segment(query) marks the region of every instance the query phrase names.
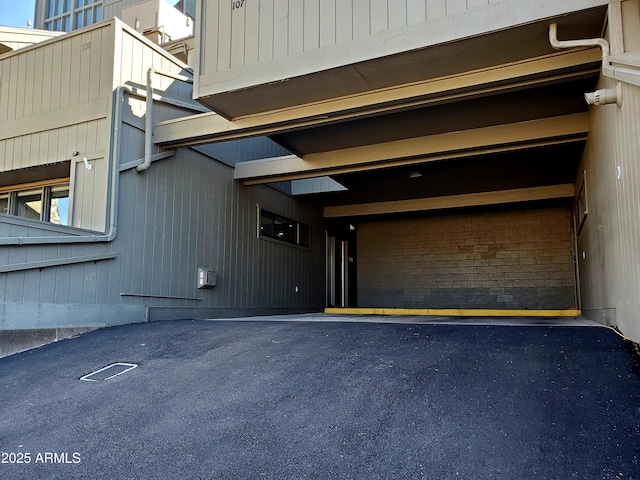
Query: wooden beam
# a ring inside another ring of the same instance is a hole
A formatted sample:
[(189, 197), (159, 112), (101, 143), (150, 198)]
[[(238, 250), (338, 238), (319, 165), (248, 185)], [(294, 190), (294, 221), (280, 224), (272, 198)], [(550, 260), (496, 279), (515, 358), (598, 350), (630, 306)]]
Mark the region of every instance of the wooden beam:
[(67, 184), (70, 182), (70, 177), (66, 177), (62, 178), (59, 178), (39, 181), (19, 184), (14, 184), (0, 187), (0, 195), (8, 192), (28, 190), (31, 189), (41, 188), (44, 186), (57, 186)]
[(355, 171), (376, 168), (385, 168), (391, 166), (389, 162), (407, 158), (410, 163), (421, 163), (449, 158), (485, 154), (489, 150), (494, 151), (498, 148), (505, 151), (527, 147), (555, 144), (585, 138), (589, 128), (589, 119), (588, 112), (570, 115), (467, 130), (350, 148), (334, 151), (307, 155), (301, 158), (294, 155), (236, 163), (234, 178), (240, 180), (247, 180), (247, 184), (292, 179), (293, 174), (297, 179), (338, 173), (346, 167), (354, 168)]
[(574, 184), (557, 185), (477, 193), (418, 199), (335, 206), (325, 207), (324, 212), (324, 218), (350, 217), (358, 216), (422, 211), (439, 210), (453, 208), (492, 205), (549, 199), (570, 198), (574, 196)]
[[(418, 165), (435, 161), (451, 160), (475, 157), (480, 160), (487, 155), (508, 152), (516, 152), (538, 147), (576, 143), (586, 141), (588, 135), (586, 134), (569, 138), (526, 143), (513, 145), (495, 146), (471, 151), (459, 152), (454, 152), (438, 155), (426, 157), (417, 157), (363, 165), (338, 167), (323, 171), (319, 176), (329, 176), (388, 168), (413, 165)], [(303, 173), (289, 174), (270, 178), (262, 178), (246, 180), (243, 183), (248, 186), (276, 182), (314, 178), (318, 177), (319, 174), (312, 172), (307, 172)]]
[(599, 48), (586, 50), (564, 52), (542, 57), (411, 84), (382, 89), (364, 93), (229, 120), (214, 113), (200, 114), (162, 122), (156, 125), (154, 131), (154, 141), (158, 146), (173, 147), (210, 143), (254, 136), (263, 136), (349, 120), (356, 118), (375, 115), (433, 104), (440, 104), (458, 100), (555, 82), (597, 72), (599, 67), (590, 67), (601, 60)]

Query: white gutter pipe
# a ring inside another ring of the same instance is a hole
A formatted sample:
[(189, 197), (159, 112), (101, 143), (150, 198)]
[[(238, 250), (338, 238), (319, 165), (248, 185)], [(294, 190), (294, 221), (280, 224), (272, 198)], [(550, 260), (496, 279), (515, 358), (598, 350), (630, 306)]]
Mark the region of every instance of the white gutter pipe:
[(153, 74), (157, 71), (152, 67), (147, 70), (146, 95), (145, 128), (144, 153), (144, 163), (135, 168), (137, 173), (142, 172), (146, 170), (150, 167), (151, 163), (153, 142), (152, 138), (153, 130)]
[[(577, 40), (561, 41), (557, 39), (557, 23), (552, 23), (549, 28), (549, 39), (553, 48), (560, 49), (578, 47), (599, 47), (602, 51), (602, 74), (615, 79), (614, 68), (609, 64), (610, 50), (609, 42), (602, 38), (597, 38)], [(614, 88), (598, 90), (594, 92), (585, 93), (585, 101), (590, 105), (602, 105), (615, 103), (620, 109), (622, 105), (622, 89), (620, 84)]]
[(561, 49), (579, 47), (592, 47), (596, 46), (601, 48), (602, 52), (602, 61), (603, 67), (608, 66), (608, 58), (610, 55), (610, 47), (608, 42), (602, 38), (598, 38), (577, 40), (561, 41), (557, 39), (557, 23), (552, 23), (549, 28), (549, 39), (553, 48), (557, 49)]
[(147, 71), (146, 94), (145, 130), (144, 153), (144, 162), (135, 169), (138, 173), (142, 172), (148, 169), (152, 163), (153, 151), (153, 75), (155, 74), (163, 76), (188, 83), (193, 83), (193, 79), (188, 77), (167, 71), (157, 70), (151, 66)]

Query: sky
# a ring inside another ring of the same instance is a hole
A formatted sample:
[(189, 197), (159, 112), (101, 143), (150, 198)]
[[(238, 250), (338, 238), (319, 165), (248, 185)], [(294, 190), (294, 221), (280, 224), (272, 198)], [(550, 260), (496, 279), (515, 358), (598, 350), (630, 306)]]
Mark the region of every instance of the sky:
[(0, 25), (22, 27), (27, 27), (27, 20), (29, 20), (33, 23), (35, 0), (0, 0)]
[[(0, 25), (20, 27), (27, 27), (27, 20), (31, 20), (33, 26), (34, 16), (35, 0), (0, 0)], [(168, 0), (171, 5), (175, 4), (179, 0)]]

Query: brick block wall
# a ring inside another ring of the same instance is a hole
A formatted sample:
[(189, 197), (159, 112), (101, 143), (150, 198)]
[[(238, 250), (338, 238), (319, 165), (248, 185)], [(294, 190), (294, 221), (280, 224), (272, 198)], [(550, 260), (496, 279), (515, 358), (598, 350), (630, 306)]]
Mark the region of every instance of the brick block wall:
[(357, 261), (358, 307), (417, 308), (569, 309), (576, 305), (569, 210), (564, 208), (540, 209), (462, 214), (449, 216), (362, 223), (358, 226)]

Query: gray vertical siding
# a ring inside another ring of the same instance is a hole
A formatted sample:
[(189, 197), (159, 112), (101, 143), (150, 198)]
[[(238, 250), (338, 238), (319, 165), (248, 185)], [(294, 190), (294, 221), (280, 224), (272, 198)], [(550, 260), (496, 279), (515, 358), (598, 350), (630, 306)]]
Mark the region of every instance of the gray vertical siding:
[[(233, 164), (236, 160), (281, 151), (267, 140), (251, 140), (210, 149), (180, 149), (170, 158), (155, 162), (143, 174), (127, 168), (118, 175), (117, 234), (112, 242), (0, 245), (0, 329), (58, 328), (105, 325), (148, 320), (150, 308), (162, 317), (163, 309), (187, 309), (172, 313), (173, 317), (221, 315), (218, 310), (263, 312), (273, 308), (321, 309), (324, 305), (324, 239), (321, 210), (266, 186), (247, 187), (233, 180)], [(109, 87), (88, 93), (79, 84), (66, 81), (67, 69), (52, 71), (51, 84), (60, 86), (55, 108), (92, 94), (108, 106), (118, 84), (143, 92), (148, 67), (184, 74), (184, 66), (114, 21), (85, 31), (79, 38), (99, 34), (111, 48), (109, 55), (103, 54), (100, 64), (116, 66), (111, 71), (112, 78), (103, 84)], [(257, 205), (312, 226), (313, 237), (311, 249), (302, 249), (257, 238)], [(124, 94), (120, 149), (114, 153), (112, 168), (143, 158), (145, 100), (129, 93)], [(73, 204), (73, 216), (81, 223), (100, 214), (105, 219), (110, 192), (92, 185), (82, 163), (72, 164), (71, 180), (77, 202)], [(99, 233), (9, 217), (0, 218), (0, 237), (66, 237)], [(99, 148), (105, 152), (104, 168), (111, 164), (107, 161), (111, 116), (103, 120), (74, 123), (74, 139), (82, 138), (84, 149)], [(185, 103), (192, 102), (189, 85), (158, 76), (154, 79), (155, 93)], [(196, 289), (197, 267), (209, 268), (217, 272), (217, 287), (205, 290)], [(155, 101), (154, 122), (194, 112)], [(68, 37), (46, 46), (63, 57), (74, 52)], [(3, 95), (2, 110), (15, 112), (17, 102)], [(112, 171), (96, 166), (92, 172), (108, 180)], [(6, 171), (23, 165), (8, 165), (6, 154), (1, 159)], [(10, 58), (20, 69), (26, 60)], [(34, 84), (27, 81), (22, 90), (34, 89)], [(59, 131), (71, 128), (63, 123)]]
[[(174, 158), (154, 163), (144, 175), (129, 171), (122, 174), (120, 187), (121, 211), (124, 223), (121, 227), (122, 264), (119, 274), (123, 293), (172, 297), (199, 298), (201, 301), (166, 298), (123, 297), (123, 302), (132, 305), (147, 305), (173, 307), (232, 308), (281, 308), (290, 307), (321, 308), (323, 299), (323, 279), (322, 274), (324, 241), (320, 210), (315, 207), (306, 207), (298, 201), (268, 187), (246, 187), (234, 181), (232, 168), (191, 149), (180, 149)], [(312, 225), (314, 235), (312, 249), (302, 249), (257, 238), (257, 204), (267, 209)], [(218, 284), (214, 289), (200, 290), (196, 289), (196, 273), (198, 266), (216, 270)], [(297, 284), (301, 293), (295, 294)]]
[[(219, 154), (227, 163), (281, 152), (281, 148), (266, 139), (253, 139), (205, 148), (179, 149), (174, 157), (153, 163), (149, 170), (141, 174), (129, 169), (120, 176), (120, 234), (115, 243), (121, 246), (121, 266), (118, 273), (122, 287), (122, 302), (131, 305), (163, 307), (215, 308), (322, 308), (324, 295), (323, 272), (324, 233), (321, 210), (266, 186), (248, 187), (233, 180), (233, 167), (214, 158)], [(314, 233), (311, 249), (302, 249), (257, 238), (257, 205), (269, 210), (311, 225)], [(135, 116), (125, 115), (120, 160), (122, 165), (143, 156), (143, 131)], [(217, 272), (217, 287), (201, 291), (196, 288), (197, 267), (209, 268)], [(175, 108), (157, 105), (157, 115), (164, 118)], [(132, 111), (143, 107), (132, 101)], [(297, 284), (300, 293), (294, 293)]]

